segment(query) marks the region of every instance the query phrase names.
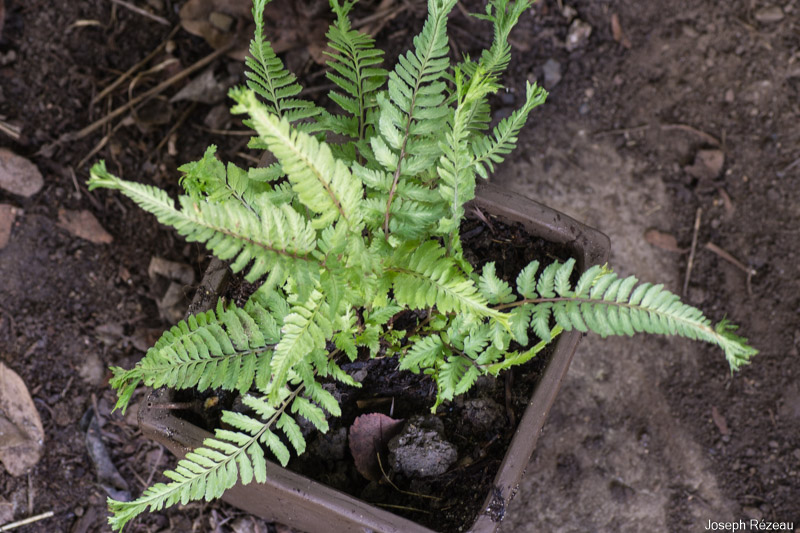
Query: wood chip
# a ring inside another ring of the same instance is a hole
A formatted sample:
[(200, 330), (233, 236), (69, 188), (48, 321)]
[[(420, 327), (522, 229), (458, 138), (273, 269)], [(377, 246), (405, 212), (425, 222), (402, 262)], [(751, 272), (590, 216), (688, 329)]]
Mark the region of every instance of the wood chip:
[(91, 212), (86, 210), (76, 211), (63, 209), (59, 209), (58, 216), (58, 226), (68, 231), (72, 234), (78, 237), (89, 241), (96, 244), (109, 244), (113, 242), (113, 238), (100, 224)]
[(667, 251), (678, 253), (686, 253), (689, 249), (680, 247), (676, 238), (672, 235), (656, 229), (648, 229), (644, 235), (645, 240), (652, 245)]
[(44, 431), (39, 414), (22, 379), (12, 370), (0, 361), (0, 459), (8, 473), (14, 476), (20, 476), (27, 473), (40, 459), (44, 441)]
[(42, 176), (37, 167), (27, 159), (17, 155), (5, 148), (0, 148), (0, 189), (3, 189), (10, 193), (28, 198), (40, 191), (44, 183)]
[(632, 45), (629, 39), (624, 35), (619, 18), (618, 13), (613, 13), (611, 16), (611, 23), (612, 35), (614, 40), (625, 48), (630, 49)]

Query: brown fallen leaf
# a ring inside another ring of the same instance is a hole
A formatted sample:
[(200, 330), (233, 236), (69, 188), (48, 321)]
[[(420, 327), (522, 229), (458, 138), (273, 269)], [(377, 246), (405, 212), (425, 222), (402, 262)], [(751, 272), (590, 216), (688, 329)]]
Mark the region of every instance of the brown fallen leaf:
[(631, 49), (632, 45), (629, 39), (624, 35), (619, 18), (618, 13), (613, 13), (611, 16), (611, 26), (613, 39), (627, 49)]
[(730, 430), (728, 426), (725, 418), (719, 411), (716, 406), (712, 406), (711, 411), (713, 421), (722, 435), (725, 436), (730, 435)]
[(686, 253), (689, 249), (679, 247), (677, 240), (674, 236), (656, 229), (648, 229), (644, 235), (645, 241), (652, 245), (667, 251), (678, 253)]
[(3, 249), (7, 245), (10, 238), (11, 230), (16, 217), (17, 209), (11, 205), (5, 204), (0, 204), (0, 249)]
[(4, 364), (0, 361), (0, 461), (12, 476), (19, 476), (28, 472), (40, 460), (44, 439), (44, 432), (39, 414), (22, 379)]
[(383, 477), (378, 459), (378, 454), (382, 457), (381, 461), (385, 464), (386, 452), (386, 446), (389, 440), (400, 432), (403, 426), (403, 420), (396, 420), (379, 413), (372, 413), (359, 416), (350, 428), (349, 435), (349, 445), (356, 469), (368, 480), (377, 481)]
[(236, 39), (237, 43), (228, 55), (233, 58), (243, 61), (248, 52), (249, 44), (249, 39), (253, 34), (254, 26), (248, 23), (251, 17), (251, 0), (190, 0), (184, 4), (179, 13), (181, 25), (187, 32), (202, 37), (216, 50), (226, 47), (232, 40)]
[(96, 244), (109, 244), (113, 242), (113, 238), (100, 224), (91, 212), (86, 210), (76, 211), (63, 209), (59, 209), (58, 216), (59, 220), (57, 225), (78, 237), (87, 240)]

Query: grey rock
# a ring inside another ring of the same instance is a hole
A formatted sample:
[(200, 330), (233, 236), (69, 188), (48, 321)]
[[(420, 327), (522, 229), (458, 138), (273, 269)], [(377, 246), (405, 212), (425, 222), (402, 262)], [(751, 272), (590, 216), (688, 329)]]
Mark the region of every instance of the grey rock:
[(566, 49), (571, 52), (583, 47), (587, 44), (593, 29), (591, 25), (580, 19), (575, 19), (571, 24), (569, 28), (565, 44)]
[(409, 420), (401, 433), (393, 438), (388, 444), (389, 452), (389, 463), (395, 471), (410, 477), (426, 477), (439, 475), (447, 471), (456, 461), (458, 457), (456, 447), (442, 437), (443, 424), (438, 418), (430, 417), (415, 417)]
[(15, 154), (9, 150), (4, 148), (0, 148), (0, 189), (3, 189), (10, 193), (28, 198), (40, 191), (43, 185), (43, 179), (41, 174), (36, 166), (28, 160)]
[(547, 90), (551, 89), (557, 85), (562, 79), (562, 71), (561, 64), (557, 61), (551, 58), (543, 65), (544, 81), (544, 85)]

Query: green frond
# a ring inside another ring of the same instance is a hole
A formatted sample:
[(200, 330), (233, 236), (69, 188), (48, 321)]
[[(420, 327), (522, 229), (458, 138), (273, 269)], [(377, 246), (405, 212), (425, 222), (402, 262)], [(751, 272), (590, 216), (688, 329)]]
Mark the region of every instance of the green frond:
[(329, 310), (322, 293), (315, 289), (311, 293), (309, 298), (302, 302), (293, 302), (291, 311), (284, 319), (281, 339), (275, 348), (271, 364), (272, 368), (272, 381), (269, 387), (269, 397), (271, 401), (278, 401), (280, 391), (284, 388), (288, 379), (289, 371), (312, 352), (324, 348), (327, 339), (331, 338), (333, 334), (331, 321), (329, 315)]
[(250, 44), (250, 54), (245, 60), (247, 68), (245, 74), (248, 79), (247, 86), (261, 96), (267, 103), (271, 112), (291, 123), (317, 116), (322, 111), (311, 102), (294, 98), (299, 94), (302, 88), (297, 82), (296, 77), (285, 68), (282, 61), (276, 55), (270, 43), (264, 36), (264, 9), (271, 0), (253, 0), (253, 15), (256, 26), (254, 36)]
[(377, 66), (382, 63), (384, 52), (375, 48), (375, 40), (367, 34), (352, 29), (347, 15), (352, 5), (349, 1), (340, 7), (338, 0), (331, 0), (331, 6), (337, 17), (330, 27), (327, 35), (332, 52), (324, 52), (330, 57), (326, 64), (332, 69), (327, 74), (328, 79), (338, 86), (345, 94), (334, 91), (329, 92), (330, 98), (340, 106), (347, 114), (346, 122), (340, 122), (341, 117), (331, 117), (334, 123), (347, 124), (346, 128), (339, 128), (339, 132), (346, 134), (353, 138), (360, 139), (364, 138), (369, 112), (375, 105), (375, 92), (385, 84), (389, 72)]
[(696, 308), (683, 303), (678, 296), (664, 289), (662, 284), (655, 285), (648, 283), (636, 285), (637, 281), (633, 276), (621, 280), (606, 267), (594, 267), (583, 274), (573, 289), (568, 282), (574, 261), (563, 264), (555, 263), (549, 266), (540, 277), (537, 287), (541, 300), (532, 302), (546, 311), (534, 311), (532, 326), (538, 333), (543, 330), (543, 316), (551, 310), (557, 323), (566, 330), (593, 331), (604, 337), (610, 335), (632, 335), (638, 332), (654, 334), (675, 335), (715, 344), (722, 349), (732, 370), (748, 363), (757, 350), (747, 345), (747, 340), (734, 334), (735, 327), (724, 320), (715, 326)]
[(140, 382), (152, 388), (167, 387), (180, 389), (195, 387), (201, 390), (217, 388), (247, 392), (253, 384), (257, 369), (268, 369), (273, 347), (278, 343), (280, 333), (276, 322), (266, 310), (257, 304), (250, 304), (243, 309), (233, 307), (225, 310), (218, 306), (217, 312), (209, 311), (193, 315), (164, 332), (160, 338), (134, 368), (127, 371), (114, 367), (114, 376), (109, 384), (120, 393), (116, 407), (125, 410), (132, 394)]
[(491, 136), (485, 135), (479, 135), (471, 143), (470, 148), (474, 155), (473, 165), (475, 170), (482, 178), (487, 179), (490, 172), (494, 172), (494, 165), (501, 163), (504, 159), (516, 146), (519, 132), (526, 122), (528, 116), (533, 109), (544, 102), (548, 94), (545, 90), (535, 84), (526, 84), (526, 101), (522, 107), (514, 111), (512, 115), (502, 120), (494, 129)]
[(516, 299), (512, 293), (512, 289), (508, 283), (498, 278), (496, 274), (495, 262), (491, 262), (484, 265), (483, 270), (478, 282), (478, 287), (480, 291), (487, 299), (489, 303), (493, 304), (510, 302)]
[(465, 313), (477, 319), (492, 318), (507, 326), (508, 322), (507, 315), (489, 308), (487, 299), (479, 292), (475, 284), (458, 270), (453, 259), (445, 256), (445, 250), (435, 241), (431, 240), (418, 245), (414, 243), (398, 248), (387, 271), (393, 274), (393, 288), (396, 301), (413, 309), (423, 309), (435, 306), (442, 313), (456, 312)]
[(232, 90), (231, 95), (238, 104), (232, 112), (249, 114), (256, 131), (281, 164), (299, 199), (307, 208), (320, 215), (311, 222), (315, 228), (322, 228), (341, 218), (355, 230), (360, 227), (361, 219), (359, 204), (363, 196), (363, 189), (360, 182), (354, 177), (343, 162), (333, 158), (330, 148), (313, 137), (294, 128), (284, 119), (280, 119), (257, 101), (253, 92), (245, 90)]
[(188, 196), (179, 197), (182, 210), (175, 209), (173, 202), (165, 192), (154, 187), (121, 180), (109, 174), (101, 161), (93, 167), (89, 187), (93, 189), (103, 187), (118, 190), (130, 198), (145, 210), (155, 215), (160, 222), (173, 227), (189, 241), (203, 243), (218, 257), (223, 260), (233, 259), (231, 270), (238, 272), (251, 265), (245, 278), (251, 283), (276, 267), (288, 271), (292, 270), (304, 273), (311, 279), (318, 277), (320, 265), (310, 254), (316, 247), (316, 233), (309, 223), (289, 205), (275, 206), (260, 197), (255, 200), (255, 207), (261, 218), (239, 202), (231, 201), (213, 203), (195, 202)]

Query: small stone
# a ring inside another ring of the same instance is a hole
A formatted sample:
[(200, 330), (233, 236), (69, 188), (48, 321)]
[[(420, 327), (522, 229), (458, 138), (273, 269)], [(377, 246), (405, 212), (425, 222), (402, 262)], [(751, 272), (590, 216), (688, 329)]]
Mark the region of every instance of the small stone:
[(164, 1), (162, 0), (147, 0), (147, 4), (155, 11), (158, 12), (162, 12), (164, 9)]
[(797, 460), (800, 461), (800, 448), (796, 449), (792, 452), (793, 457)]
[(96, 353), (90, 352), (86, 357), (84, 361), (78, 369), (78, 373), (81, 378), (90, 385), (95, 386), (99, 386), (103, 384), (105, 376), (105, 365)]
[(10, 193), (28, 198), (41, 190), (44, 182), (41, 174), (36, 166), (28, 160), (15, 154), (6, 148), (0, 148), (0, 189), (3, 189)]
[(781, 21), (784, 17), (783, 11), (780, 7), (776, 6), (768, 6), (757, 10), (754, 16), (756, 20), (762, 23), (768, 24), (777, 22)]
[(544, 81), (544, 85), (547, 90), (551, 89), (557, 85), (562, 79), (562, 73), (561, 64), (557, 61), (551, 58), (543, 65)]
[(693, 165), (686, 167), (685, 171), (692, 176), (701, 180), (715, 180), (721, 173), (724, 165), (725, 157), (722, 151), (714, 149), (715, 150), (699, 150), (696, 155)]
[(729, 103), (733, 103), (735, 99), (735, 95), (733, 89), (728, 89), (725, 93), (724, 98), (725, 102)]
[(562, 16), (569, 22), (573, 22), (572, 21), (578, 14), (576, 9), (568, 5), (564, 5), (562, 12)]
[(464, 401), (465, 418), (471, 425), (480, 430), (487, 430), (500, 425), (504, 422), (504, 411), (502, 407), (491, 399), (472, 399)]
[(586, 45), (588, 41), (593, 29), (591, 25), (579, 19), (575, 19), (569, 27), (568, 33), (565, 44), (567, 51), (571, 52), (580, 48)]

